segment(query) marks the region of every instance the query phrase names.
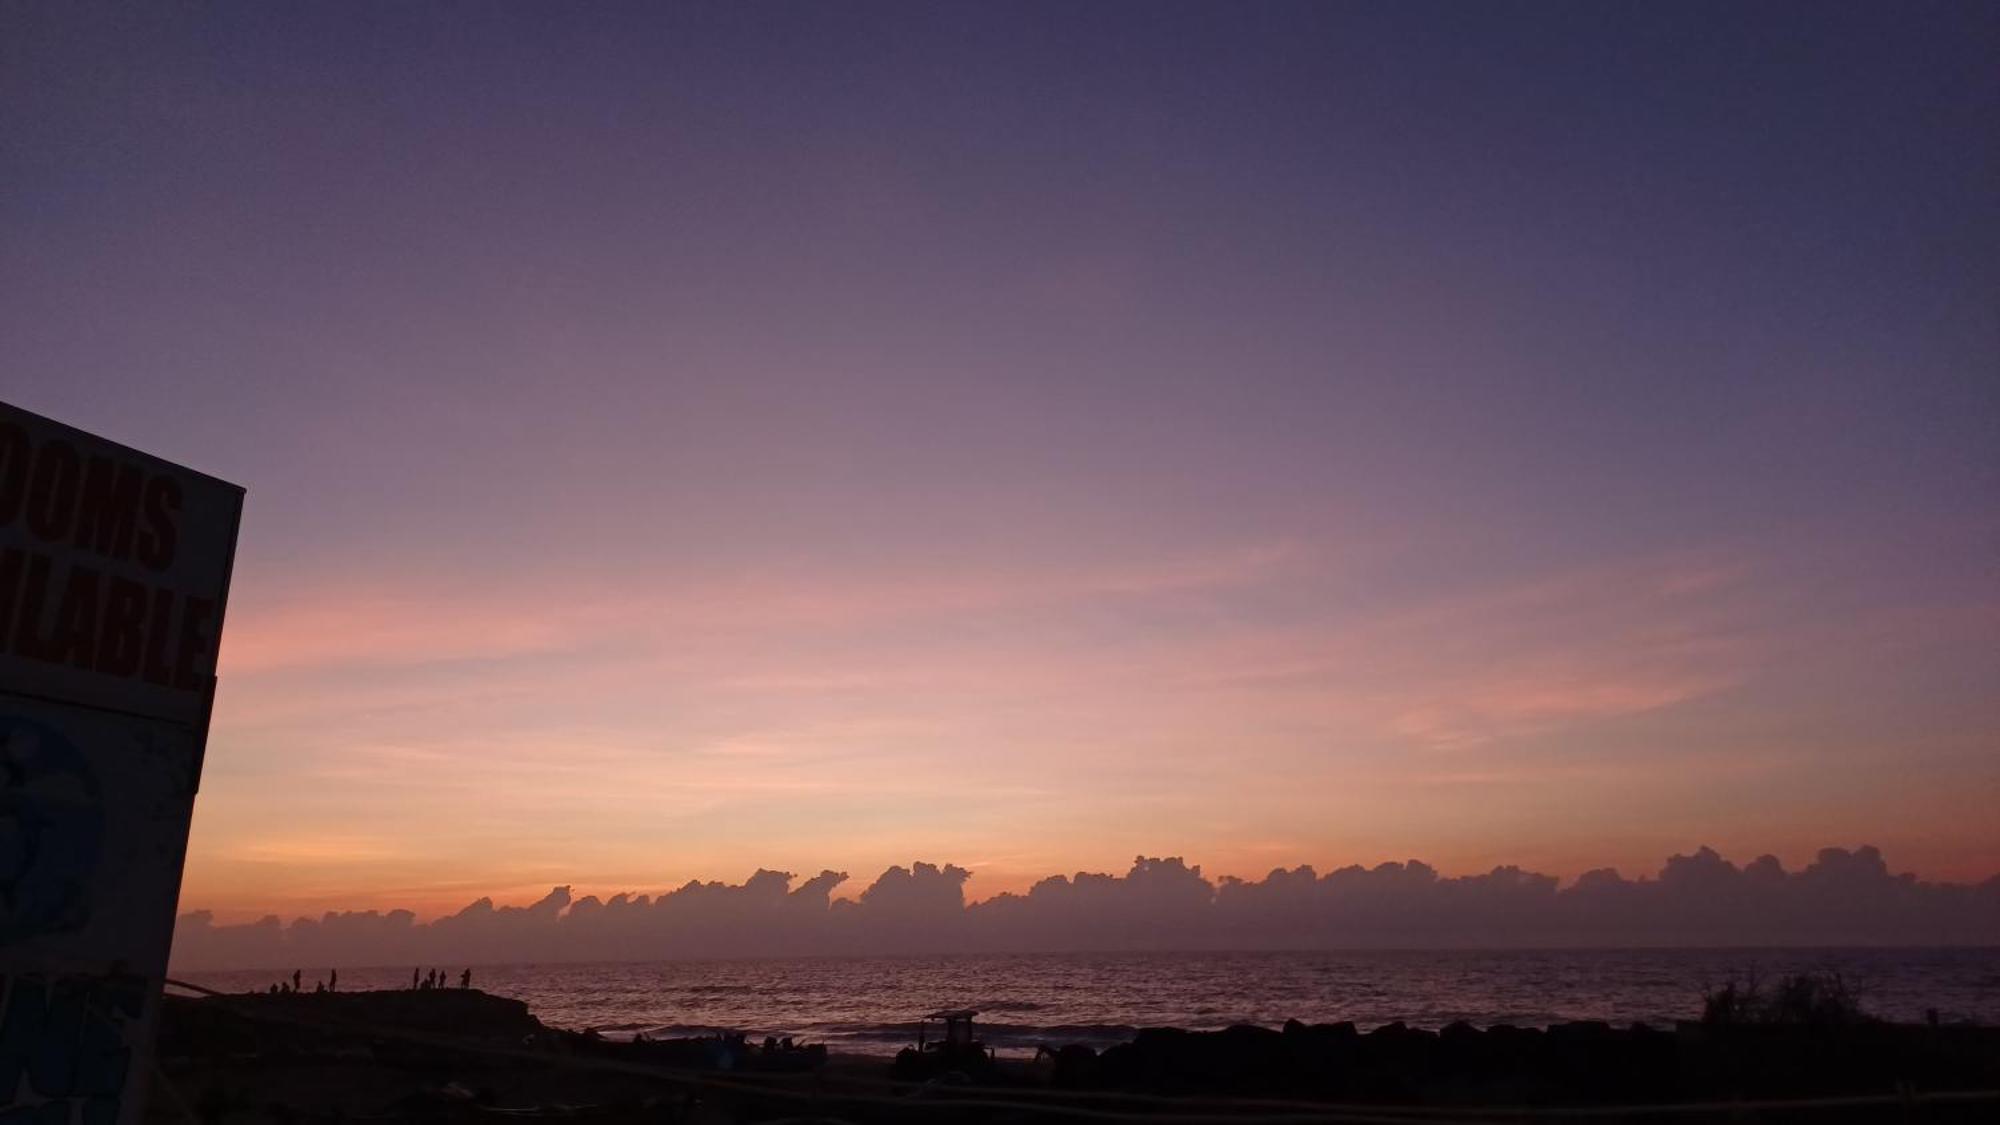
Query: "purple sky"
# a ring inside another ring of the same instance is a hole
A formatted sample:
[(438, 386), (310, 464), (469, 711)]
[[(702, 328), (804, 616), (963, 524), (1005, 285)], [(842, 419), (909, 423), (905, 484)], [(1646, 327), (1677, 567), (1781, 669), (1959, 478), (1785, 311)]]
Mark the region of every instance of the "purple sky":
[(128, 11), (70, 4), (10, 6), (0, 20), (0, 387), (8, 400), (241, 483), (250, 491), (184, 903), (234, 917), (274, 907), (460, 905), (470, 893), (533, 897), (555, 881), (619, 891), (778, 867), (871, 869), (919, 858), (965, 865), (975, 898), (1071, 867), (1122, 870), (1134, 854), (1185, 854), (1217, 875), (1421, 856), (1454, 873), (1514, 861), (1569, 875), (1604, 862), (1639, 870), (1700, 844), (1805, 863), (1821, 844), (1871, 842), (1926, 876), (2000, 871), (2000, 207), (2000, 16), (1991, 4), (1587, 5), (221, 5)]

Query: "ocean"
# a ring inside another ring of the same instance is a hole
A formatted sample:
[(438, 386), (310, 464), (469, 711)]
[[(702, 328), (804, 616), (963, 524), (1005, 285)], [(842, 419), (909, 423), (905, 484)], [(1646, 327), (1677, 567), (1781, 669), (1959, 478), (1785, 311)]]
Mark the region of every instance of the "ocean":
[[(1293, 1017), (1307, 1022), (1354, 1021), (1364, 1029), (1397, 1020), (1432, 1029), (1459, 1020), (1532, 1026), (1582, 1019), (1667, 1026), (1699, 1015), (1704, 987), (1754, 973), (1766, 980), (1806, 970), (1839, 972), (1870, 1014), (1914, 1022), (1935, 1008), (1943, 1019), (2000, 1023), (2000, 948), (1973, 949), (1795, 949), (1022, 954), (486, 965), (472, 967), (474, 988), (523, 1000), (545, 1024), (617, 1037), (698, 1035), (720, 1030), (792, 1036), (850, 1053), (889, 1054), (913, 1040), (917, 1017), (940, 1008), (975, 1008), (985, 1040), (1005, 1052), (1031, 1052), (1039, 1042), (1109, 1045), (1148, 1025), (1211, 1029), (1242, 1023), (1276, 1026)], [(177, 978), (226, 992), (267, 988), (278, 975), (261, 971), (176, 973)], [(407, 988), (411, 967), (340, 968), (340, 989)], [(306, 968), (308, 991), (325, 970)], [(451, 984), (465, 966), (445, 965)]]

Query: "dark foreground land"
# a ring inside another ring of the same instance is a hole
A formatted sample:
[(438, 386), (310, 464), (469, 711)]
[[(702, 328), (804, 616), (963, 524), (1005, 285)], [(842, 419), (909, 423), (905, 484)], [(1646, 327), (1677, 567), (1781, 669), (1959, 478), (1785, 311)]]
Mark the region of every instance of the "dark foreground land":
[(1985, 1122), (2000, 1120), (2000, 1083), (2000, 1028), (1855, 1022), (1834, 1027), (1684, 1024), (1673, 1031), (1574, 1022), (1545, 1030), (1455, 1025), (1436, 1032), (1391, 1025), (1362, 1033), (1350, 1024), (1233, 1029), (1204, 1033), (1155, 1028), (1100, 1053), (1071, 1045), (1031, 1060), (927, 1068), (930, 1077), (895, 1079), (887, 1061), (719, 1040), (619, 1042), (543, 1027), (520, 1002), (468, 989), (168, 998), (159, 1045), (161, 1072), (147, 1114), (154, 1122), (490, 1121), (503, 1118), (709, 1123), (800, 1121), (890, 1122), (1195, 1121), (1878, 1121)]

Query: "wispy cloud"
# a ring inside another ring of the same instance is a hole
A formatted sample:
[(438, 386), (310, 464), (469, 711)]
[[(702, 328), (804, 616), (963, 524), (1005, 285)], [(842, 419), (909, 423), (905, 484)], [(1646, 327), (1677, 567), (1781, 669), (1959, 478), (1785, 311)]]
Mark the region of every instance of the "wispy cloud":
[[(641, 866), (662, 845), (719, 861), (752, 853), (726, 826), (753, 823), (766, 845), (796, 856), (830, 833), (848, 843), (852, 863), (897, 853), (913, 835), (961, 843), (964, 854), (1019, 855), (1002, 837), (1027, 832), (1050, 861), (1147, 847), (1162, 822), (1200, 827), (1224, 856), (1258, 856), (1250, 837), (1330, 841), (1327, 817), (1340, 819), (1339, 839), (1412, 832), (1416, 793), (1430, 794), (1422, 819), (1507, 830), (1481, 790), (1530, 786), (1585, 792), (1603, 815), (1682, 785), (1699, 745), (1627, 755), (1615, 748), (1684, 709), (1752, 693), (1773, 670), (1818, 665), (1853, 639), (1880, 653), (1954, 634), (1937, 611), (1870, 613), (1830, 622), (1791, 609), (1799, 578), (1781, 559), (1745, 551), (1680, 552), (1448, 586), (1394, 580), (1395, 557), (1293, 542), (1056, 572), (1038, 569), (716, 580), (633, 601), (578, 587), (541, 601), (484, 587), (407, 600), (366, 597), (301, 616), (244, 614), (251, 652), (226, 666), (210, 792), (225, 794), (268, 744), (280, 744), (313, 794), (288, 798), (300, 823), (281, 827), (224, 798), (209, 804), (209, 849), (191, 863), (191, 888), (231, 882), (245, 895), (271, 883), (228, 865), (286, 849), (334, 878), (341, 859), (283, 841), (334, 838), (333, 818), (361, 818), (359, 832), (433, 854), (499, 887), (570, 854), (569, 879)], [(1738, 761), (1798, 761), (1799, 747), (1767, 739), (1757, 751), (1731, 740)], [(415, 874), (356, 852), (348, 869), (406, 882)], [(1009, 879), (1005, 863), (976, 867), (975, 887)], [(487, 650), (485, 622), (514, 615)], [(1237, 804), (1267, 811), (1248, 820), (1219, 812)]]

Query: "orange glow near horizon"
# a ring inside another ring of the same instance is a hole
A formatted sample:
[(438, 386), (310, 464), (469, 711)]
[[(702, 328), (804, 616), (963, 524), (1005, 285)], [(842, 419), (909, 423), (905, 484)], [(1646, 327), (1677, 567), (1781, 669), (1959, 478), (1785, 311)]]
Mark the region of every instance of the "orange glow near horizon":
[[(1388, 606), (1313, 604), (1373, 558), (1292, 542), (1133, 567), (949, 569), (937, 577), (816, 574), (662, 584), (678, 594), (636, 601), (578, 595), (523, 615), (536, 581), (390, 594), (245, 588), (229, 623), (215, 733), (182, 902), (229, 920), (369, 907), (446, 914), (481, 896), (524, 903), (563, 883), (582, 893), (658, 892), (691, 879), (737, 882), (759, 868), (848, 871), (839, 894), (855, 895), (888, 865), (923, 860), (969, 867), (968, 898), (1021, 891), (1050, 874), (1124, 870), (1133, 855), (1182, 855), (1212, 876), (1260, 877), (1272, 868), (1421, 859), (1451, 874), (1515, 864), (1568, 878), (1602, 865), (1648, 876), (1672, 853), (1710, 844), (1742, 860), (1771, 851), (1795, 869), (1825, 845), (1881, 844), (1894, 864), (1934, 879), (1991, 875), (1996, 854), (1980, 788), (1838, 764), (1869, 744), (1829, 713), (1744, 722), (1746, 700), (1795, 676), (1872, 676), (1880, 666), (1844, 667), (1854, 635), (1880, 646), (1975, 644), (1986, 621), (1961, 615), (1868, 614), (1842, 626), (1785, 620), (1752, 561), (1670, 558), (1550, 575)], [(1260, 623), (1231, 608), (1279, 598), (1303, 611)], [(1821, 762), (1811, 793), (1789, 794), (1809, 761)]]

